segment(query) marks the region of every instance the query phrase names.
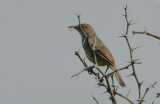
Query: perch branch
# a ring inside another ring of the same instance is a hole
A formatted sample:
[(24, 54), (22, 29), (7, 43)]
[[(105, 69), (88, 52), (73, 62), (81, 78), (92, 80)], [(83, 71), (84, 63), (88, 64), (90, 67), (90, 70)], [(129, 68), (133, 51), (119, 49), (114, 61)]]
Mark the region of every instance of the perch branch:
[(80, 51), (75, 51), (75, 54), (80, 60), (84, 66), (85, 68), (83, 70), (76, 74), (71, 76), (71, 78), (72, 78), (76, 76), (77, 77), (83, 72), (87, 70), (90, 74), (93, 74), (98, 77), (99, 80), (100, 78), (99, 74), (94, 72), (92, 68), (94, 68), (94, 66), (92, 66), (88, 67), (88, 66), (85, 61), (86, 60), (83, 60), (79, 52)]

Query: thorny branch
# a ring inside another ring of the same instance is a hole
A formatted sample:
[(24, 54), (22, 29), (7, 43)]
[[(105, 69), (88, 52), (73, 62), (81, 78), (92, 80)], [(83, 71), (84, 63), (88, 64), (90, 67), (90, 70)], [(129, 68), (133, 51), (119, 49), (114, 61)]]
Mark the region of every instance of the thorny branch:
[(150, 36), (155, 38), (159, 40), (160, 40), (160, 36), (155, 35), (150, 33), (146, 31), (142, 32), (137, 31), (133, 31), (133, 34), (142, 34)]
[(124, 8), (125, 12), (124, 17), (125, 17), (127, 24), (126, 32), (124, 36), (123, 36), (126, 40), (129, 48), (130, 54), (130, 62), (132, 66), (133, 72), (132, 74), (136, 80), (138, 86), (139, 98), (140, 100), (141, 96), (141, 87), (142, 83), (140, 83), (135, 70), (135, 62), (133, 58), (133, 49), (130, 44), (128, 37), (129, 28), (132, 24), (130, 23), (133, 22), (128, 20), (127, 6)]
[[(76, 50), (75, 55), (78, 57), (85, 67), (83, 70), (76, 74), (71, 77), (77, 76), (78, 77), (82, 72), (87, 71), (88, 71), (89, 74), (93, 74), (95, 76), (98, 83), (98, 85), (105, 87), (108, 93), (110, 94), (111, 98), (113, 104), (117, 104), (115, 97), (115, 95), (117, 95), (125, 99), (132, 104), (136, 104), (129, 98), (128, 94), (126, 95), (122, 95), (124, 94), (119, 93), (115, 87), (113, 77), (112, 75), (116, 72), (119, 71), (126, 69), (128, 69), (131, 65), (133, 70), (132, 74), (129, 76), (133, 75), (137, 83), (138, 87), (138, 91), (139, 95), (138, 104), (142, 104), (146, 95), (150, 89), (154, 87), (154, 85), (158, 82), (156, 82), (146, 89), (142, 97), (141, 92), (141, 87), (143, 82), (139, 82), (139, 80), (136, 73), (135, 68), (135, 64), (141, 64), (140, 62), (136, 62), (140, 59), (134, 60), (133, 57), (133, 51), (140, 47), (134, 48), (132, 48), (129, 41), (128, 37), (129, 27), (133, 24), (131, 23), (133, 22), (128, 20), (127, 5), (126, 5), (125, 9), (124, 7), (125, 13), (123, 16), (124, 16), (126, 20), (127, 26), (125, 34), (122, 36), (120, 37), (124, 37), (126, 40), (127, 44), (129, 48), (130, 54), (130, 64), (122, 68), (112, 72), (108, 74), (106, 74), (102, 71), (101, 70), (97, 64), (97, 61), (94, 49), (96, 44), (96, 39), (92, 48), (93, 48), (94, 59), (95, 59), (96, 64), (92, 66), (88, 66), (85, 61), (80, 55), (78, 50), (77, 52)], [(139, 32), (133, 31), (133, 34), (144, 34), (150, 36), (151, 36), (160, 40), (160, 37), (149, 33), (145, 31), (143, 32)], [(83, 44), (86, 41), (87, 37), (82, 28), (81, 29), (80, 20), (80, 15), (76, 16), (78, 17), (79, 23), (79, 27), (86, 38), (85, 37)], [(105, 83), (100, 81), (101, 79), (101, 78), (99, 74), (100, 73), (105, 77), (106, 85)], [(112, 80), (112, 87), (110, 84), (109, 80), (109, 76), (111, 76)], [(93, 96), (93, 99), (97, 102), (95, 103), (100, 104), (97, 99)], [(93, 68), (97, 69), (99, 73), (95, 73), (93, 70)], [(160, 95), (160, 93), (157, 93), (157, 99)]]
[[(142, 104), (142, 103), (144, 100), (144, 98), (149, 90), (154, 87), (154, 85), (158, 82), (156, 82), (153, 84), (148, 88), (146, 88), (146, 90), (143, 96), (141, 96), (141, 87), (143, 82), (139, 82), (139, 80), (136, 73), (135, 68), (135, 64), (141, 64), (138, 62), (139, 63), (135, 62), (140, 59), (134, 60), (133, 59), (133, 51), (137, 48), (132, 48), (129, 41), (128, 36), (129, 28), (132, 24), (131, 23), (133, 22), (128, 20), (127, 5), (124, 9), (125, 11), (125, 15), (122, 15), (125, 17), (127, 24), (126, 32), (124, 36), (123, 36), (126, 40), (129, 48), (130, 54), (130, 62), (132, 66), (133, 72), (131, 75), (133, 75), (136, 81), (138, 86), (139, 99), (138, 102), (139, 100), (138, 104)], [(141, 32), (137, 32), (133, 31), (133, 34), (143, 34), (151, 36), (158, 39), (159, 37), (160, 39), (160, 37), (156, 36), (145, 31), (143, 33)], [(132, 104), (130, 101), (129, 102)]]
[(107, 74), (109, 76), (113, 75), (115, 72), (120, 71), (126, 69), (127, 69), (133, 64), (130, 64), (122, 68), (116, 70), (112, 72)]
[(123, 95), (115, 90), (114, 93), (125, 99), (129, 102), (131, 103), (129, 104), (136, 104), (127, 96)]
[(146, 95), (150, 89), (154, 87), (157, 82), (153, 83), (155, 84), (150, 85), (150, 87), (146, 88), (146, 89), (142, 98), (140, 99), (138, 104), (141, 104), (143, 102)]

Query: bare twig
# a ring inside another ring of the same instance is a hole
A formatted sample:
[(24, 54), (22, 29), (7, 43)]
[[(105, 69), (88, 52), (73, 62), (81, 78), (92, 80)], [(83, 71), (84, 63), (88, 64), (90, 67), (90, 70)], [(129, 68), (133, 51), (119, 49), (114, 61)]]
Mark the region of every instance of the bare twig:
[(82, 43), (83, 44), (84, 44), (87, 38), (87, 37), (81, 26), (80, 15), (77, 15), (77, 16), (79, 23), (79, 27), (83, 34), (84, 34), (85, 38)]
[(83, 69), (83, 70), (78, 73), (71, 76), (71, 78), (72, 78), (76, 76), (78, 78), (81, 73), (87, 70), (90, 70), (95, 67), (94, 64), (93, 66), (87, 67)]
[(160, 40), (160, 36), (155, 35), (150, 33), (146, 31), (142, 32), (137, 31), (133, 31), (133, 34), (142, 34), (150, 36), (155, 38), (159, 40)]

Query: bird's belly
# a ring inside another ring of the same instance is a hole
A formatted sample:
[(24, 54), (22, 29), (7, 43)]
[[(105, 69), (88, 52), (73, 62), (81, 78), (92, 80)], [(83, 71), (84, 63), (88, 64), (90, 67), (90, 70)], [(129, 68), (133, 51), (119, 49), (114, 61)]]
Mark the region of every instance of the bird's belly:
[[(90, 62), (94, 63), (95, 65), (95, 61), (94, 56), (91, 49), (84, 49), (86, 54), (86, 56)], [(107, 61), (102, 58), (96, 54), (96, 56), (97, 62), (99, 66), (103, 66), (107, 65)]]

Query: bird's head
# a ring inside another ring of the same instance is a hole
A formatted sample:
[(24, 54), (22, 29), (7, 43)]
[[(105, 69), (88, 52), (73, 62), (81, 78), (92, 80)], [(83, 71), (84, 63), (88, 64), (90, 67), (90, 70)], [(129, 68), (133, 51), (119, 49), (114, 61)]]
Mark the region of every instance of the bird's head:
[(74, 29), (78, 31), (79, 32), (81, 36), (85, 36), (89, 37), (95, 35), (94, 29), (93, 29), (91, 25), (87, 24), (79, 24), (81, 25), (71, 26), (67, 27), (70, 29)]

